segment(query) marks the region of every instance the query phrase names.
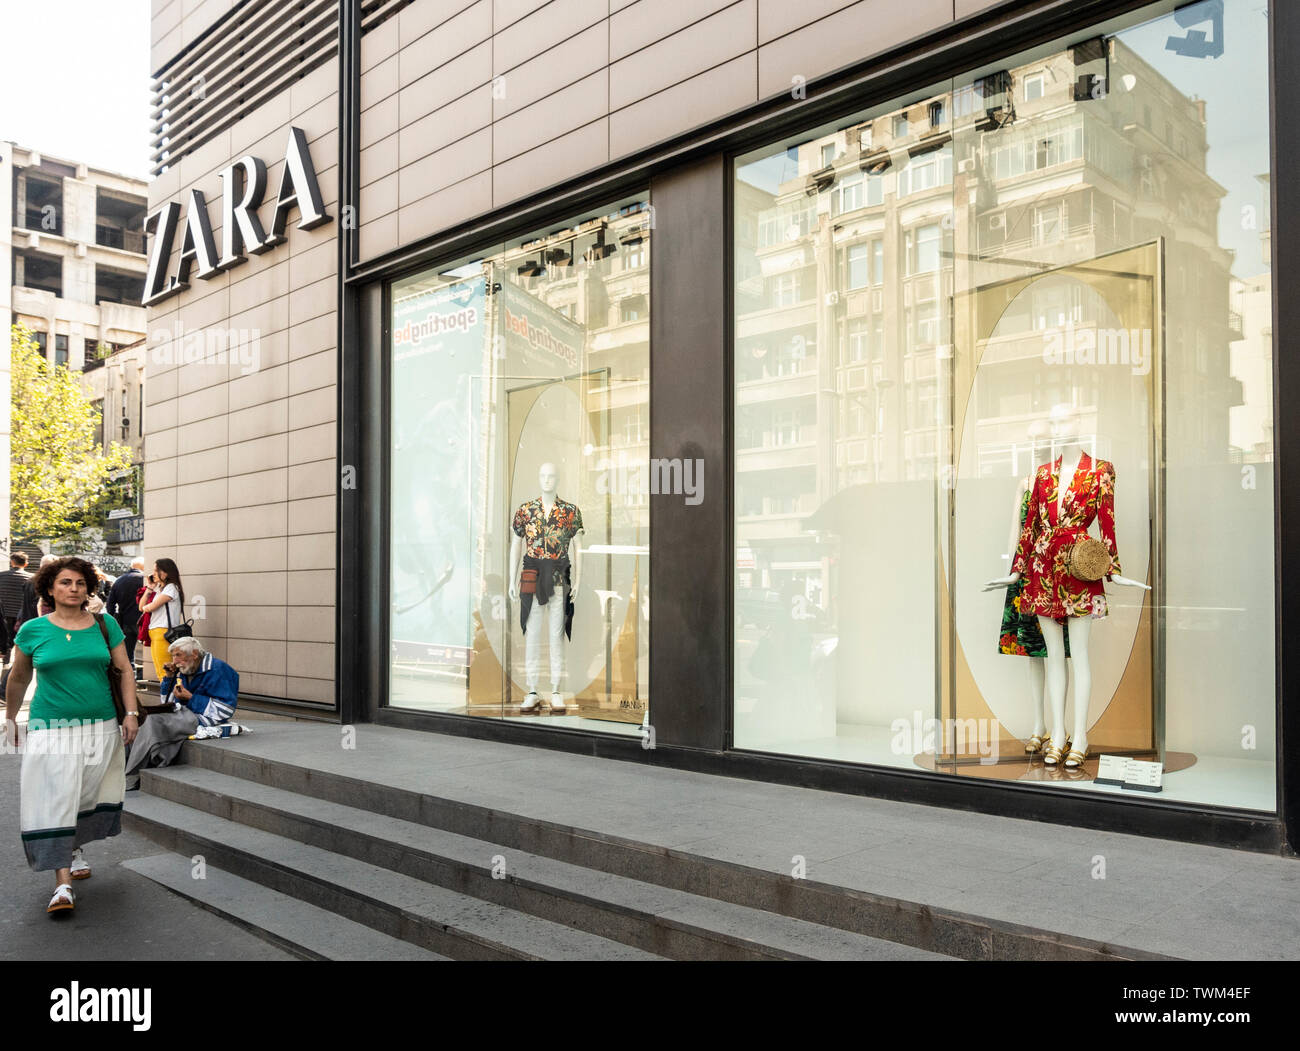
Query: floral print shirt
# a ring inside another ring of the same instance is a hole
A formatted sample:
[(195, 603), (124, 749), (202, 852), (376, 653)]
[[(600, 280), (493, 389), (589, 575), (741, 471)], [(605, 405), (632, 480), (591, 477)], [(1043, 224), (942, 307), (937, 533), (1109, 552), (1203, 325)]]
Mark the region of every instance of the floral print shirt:
[(515, 534), (525, 540), (525, 556), (544, 559), (554, 559), (566, 556), (573, 537), (584, 532), (581, 511), (577, 506), (557, 497), (549, 514), (544, 510), (543, 500), (539, 497), (520, 506), (514, 516), (512, 527)]
[(1105, 579), (1121, 572), (1115, 540), (1114, 509), (1115, 470), (1112, 464), (1103, 460), (1095, 461), (1084, 451), (1066, 494), (1058, 503), (1061, 458), (1037, 468), (1013, 568), (1026, 579), (1021, 597), (1021, 611), (1056, 618), (1076, 616), (1106, 617), (1108, 611), (1103, 581), (1086, 582), (1073, 577), (1065, 567), (1072, 544), (1087, 533), (1088, 528), (1095, 519), (1112, 561)]

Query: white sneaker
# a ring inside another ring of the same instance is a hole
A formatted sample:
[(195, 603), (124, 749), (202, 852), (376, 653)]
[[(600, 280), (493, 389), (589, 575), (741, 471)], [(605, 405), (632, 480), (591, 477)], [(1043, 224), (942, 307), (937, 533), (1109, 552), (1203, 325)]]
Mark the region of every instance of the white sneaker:
[(536, 691), (530, 691), (527, 695), (521, 707), (521, 712), (528, 713), (537, 710), (540, 704), (540, 698)]
[(553, 714), (565, 714), (567, 710), (560, 693), (554, 691), (551, 697), (550, 708)]
[(47, 914), (56, 915), (62, 913), (69, 913), (74, 909), (75, 901), (71, 886), (67, 883), (58, 886), (47, 908)]
[(70, 871), (72, 879), (77, 880), (89, 878), (92, 873), (90, 867), (84, 858), (82, 848), (76, 848), (73, 855), (73, 859)]

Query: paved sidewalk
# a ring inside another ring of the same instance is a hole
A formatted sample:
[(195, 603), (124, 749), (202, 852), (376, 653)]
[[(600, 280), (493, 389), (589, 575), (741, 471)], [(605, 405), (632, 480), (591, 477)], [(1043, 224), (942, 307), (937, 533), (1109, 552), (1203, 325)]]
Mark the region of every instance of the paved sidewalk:
[(355, 726), (355, 748), (347, 749), (339, 726), (299, 723), (263, 723), (255, 734), (204, 744), (482, 806), (790, 875), (795, 856), (805, 858), (807, 879), (1187, 959), (1300, 959), (1300, 860), (659, 768), (527, 747), (369, 725)]
[(67, 960), (86, 961), (291, 960), (297, 958), (121, 866), (123, 860), (164, 853), (158, 845), (139, 834), (124, 830), (119, 836), (87, 845), (86, 854), (94, 875), (74, 884), (78, 902), (73, 917), (53, 921), (44, 911), (54, 888), (53, 874), (29, 869), (19, 835), (19, 793), (20, 755), (0, 754), (0, 920), (0, 960)]

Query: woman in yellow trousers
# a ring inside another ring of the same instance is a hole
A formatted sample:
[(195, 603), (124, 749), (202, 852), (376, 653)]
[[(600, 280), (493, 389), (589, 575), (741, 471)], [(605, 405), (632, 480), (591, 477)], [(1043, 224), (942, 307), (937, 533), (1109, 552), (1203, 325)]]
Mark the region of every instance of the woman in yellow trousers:
[(149, 589), (142, 598), (140, 610), (150, 614), (149, 631), (151, 653), (159, 683), (166, 677), (165, 665), (169, 660), (169, 644), (165, 638), (167, 630), (185, 622), (184, 603), (184, 592), (178, 569), (174, 561), (167, 557), (155, 561), (154, 573), (149, 578)]

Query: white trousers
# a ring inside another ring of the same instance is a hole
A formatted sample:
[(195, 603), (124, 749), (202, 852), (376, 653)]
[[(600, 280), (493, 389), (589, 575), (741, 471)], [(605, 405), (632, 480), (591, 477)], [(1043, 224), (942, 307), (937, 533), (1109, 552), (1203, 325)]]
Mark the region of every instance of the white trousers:
[(548, 640), (552, 690), (557, 691), (563, 679), (564, 669), (564, 589), (556, 587), (545, 605), (541, 605), (534, 600), (529, 612), (525, 634), (525, 675), (528, 691), (535, 691), (541, 671), (541, 648), (544, 622)]

